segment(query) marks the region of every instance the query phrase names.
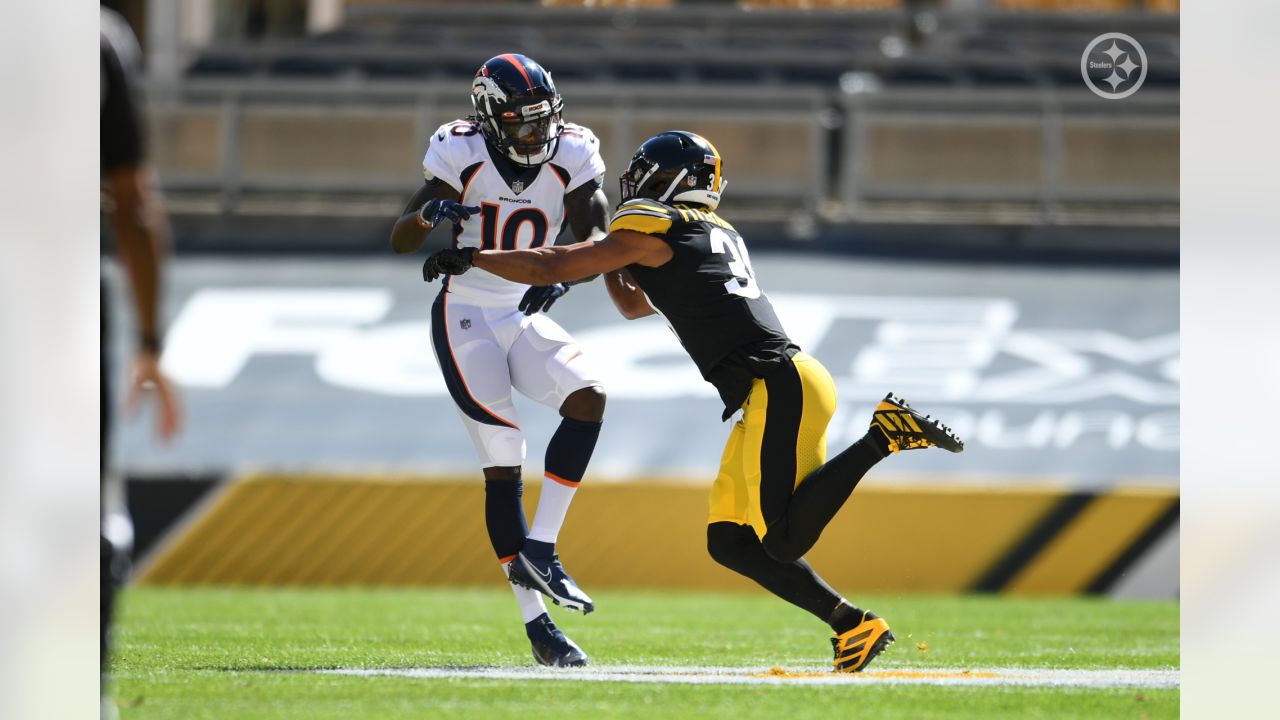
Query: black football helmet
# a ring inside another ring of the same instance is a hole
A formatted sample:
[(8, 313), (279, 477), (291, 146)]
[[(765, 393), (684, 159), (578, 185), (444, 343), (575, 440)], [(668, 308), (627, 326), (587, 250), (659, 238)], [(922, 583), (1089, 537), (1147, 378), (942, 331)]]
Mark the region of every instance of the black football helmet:
[(623, 202), (634, 198), (647, 198), (663, 202), (687, 202), (705, 206), (709, 211), (717, 208), (727, 182), (722, 177), (722, 159), (713, 145), (703, 137), (687, 131), (666, 131), (650, 138), (640, 145), (620, 179), (620, 191)]
[(478, 70), (473, 81), (471, 97), (480, 131), (487, 142), (495, 149), (519, 165), (533, 167), (549, 161), (556, 153), (563, 125), (561, 117), (563, 102), (549, 73), (531, 58), (517, 53), (507, 53), (489, 59)]

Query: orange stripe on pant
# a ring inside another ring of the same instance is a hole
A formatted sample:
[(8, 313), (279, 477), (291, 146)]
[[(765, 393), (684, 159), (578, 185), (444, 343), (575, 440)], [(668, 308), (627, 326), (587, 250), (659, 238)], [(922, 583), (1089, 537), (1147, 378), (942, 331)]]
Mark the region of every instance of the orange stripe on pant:
[(544, 472), (545, 477), (567, 487), (575, 488), (580, 485), (580, 481), (571, 481), (549, 472)]

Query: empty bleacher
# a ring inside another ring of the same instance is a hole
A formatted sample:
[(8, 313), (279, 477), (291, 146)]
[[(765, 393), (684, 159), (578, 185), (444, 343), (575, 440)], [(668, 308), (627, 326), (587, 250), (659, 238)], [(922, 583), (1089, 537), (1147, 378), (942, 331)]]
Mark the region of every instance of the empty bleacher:
[[(346, 21), (340, 28), (294, 40), (227, 41), (192, 50), (179, 83), (152, 88), (155, 155), (176, 213), (222, 218), (238, 234), (251, 218), (314, 218), (314, 242), (335, 228), (357, 228), (327, 246), (371, 246), (420, 181), (418, 163), (432, 129), (469, 112), (468, 81), (482, 60), (500, 52), (523, 51), (550, 68), (566, 98), (567, 119), (591, 126), (601, 138), (610, 196), (617, 194), (614, 179), (638, 143), (653, 132), (678, 127), (711, 136), (724, 155), (732, 186), (724, 208), (740, 221), (765, 223), (777, 236), (798, 240), (865, 223), (968, 224), (978, 226), (1100, 225), (1176, 229), (1178, 184), (1178, 19), (1147, 2), (1141, 12), (1116, 2), (1086, 14), (1044, 11), (1065, 3), (995, 3), (996, 11), (953, 13), (940, 3), (848, 2), (858, 10), (811, 9), (824, 3), (633, 3), (577, 3), (391, 3), (347, 2)], [(1095, 98), (1081, 82), (1081, 51), (1099, 34), (1116, 30), (1141, 38), (1149, 58), (1147, 89), (1121, 103)]]
[[(1031, 13), (1011, 11), (1055, 4), (1000, 0), (1011, 12), (986, 13), (977, 23), (964, 14), (928, 10), (937, 28), (917, 33), (913, 14), (899, 2), (801, 3), (800, 8), (862, 8), (854, 10), (779, 8), (786, 3), (745, 3), (746, 9), (696, 5), (674, 9), (642, 3), (612, 7), (540, 7), (532, 5), (359, 3), (349, 8), (346, 26), (300, 40), (219, 44), (194, 55), (187, 70), (191, 77), (275, 77), (445, 80), (470, 76), (483, 58), (515, 49), (537, 58), (559, 76), (604, 81), (833, 86), (846, 71), (874, 72), (888, 84), (967, 86), (1060, 86), (1078, 83), (1079, 52), (1101, 31), (1139, 33), (1156, 52), (1162, 83), (1177, 84), (1177, 16), (1148, 13), (1095, 15)], [(1089, 7), (1116, 10), (1135, 7), (1131, 0), (1098, 0)]]

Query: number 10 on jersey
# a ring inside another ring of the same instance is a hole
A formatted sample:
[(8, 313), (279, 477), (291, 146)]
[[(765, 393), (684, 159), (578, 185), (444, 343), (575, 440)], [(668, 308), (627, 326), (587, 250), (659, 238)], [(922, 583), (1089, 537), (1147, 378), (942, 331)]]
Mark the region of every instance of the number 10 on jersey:
[(510, 213), (502, 224), (501, 237), (501, 245), (498, 244), (498, 229), (501, 207), (497, 204), (482, 202), (481, 235), (482, 241), (481, 250), (506, 250), (525, 249), (517, 247), (517, 239), (522, 225), (528, 223), (532, 230), (532, 240), (526, 247), (530, 249), (541, 247), (546, 242), (549, 224), (545, 213), (536, 208), (520, 208)]

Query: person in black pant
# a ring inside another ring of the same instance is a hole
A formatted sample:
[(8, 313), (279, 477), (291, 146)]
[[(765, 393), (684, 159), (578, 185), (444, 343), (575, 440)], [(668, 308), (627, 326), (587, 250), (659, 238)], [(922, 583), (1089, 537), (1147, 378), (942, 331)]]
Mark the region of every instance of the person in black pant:
[[(161, 336), (157, 319), (164, 253), (168, 242), (167, 220), (151, 168), (145, 162), (142, 110), (136, 87), (141, 53), (136, 39), (123, 17), (105, 8), (101, 9), (100, 172), (110, 204), (103, 206), (110, 216), (117, 252), (130, 281), (139, 330), (138, 347), (130, 371), (126, 404), (134, 408), (144, 392), (154, 395), (157, 403), (157, 435), (167, 443), (179, 429), (181, 416), (174, 391), (160, 369)], [(105, 519), (100, 528), (101, 576), (100, 660), (104, 676), (107, 666), (111, 622), (116, 594), (127, 568), (129, 534), (117, 519), (108, 524)], [(108, 356), (110, 307), (106, 276), (102, 281), (100, 348), (101, 411), (100, 491), (106, 496), (109, 461), (108, 454), (112, 412), (111, 371)]]
[(825, 433), (835, 410), (837, 389), (828, 371), (790, 339), (757, 280), (743, 237), (717, 211), (725, 184), (720, 153), (706, 138), (682, 130), (658, 133), (641, 145), (620, 178), (621, 199), (605, 238), (561, 246), (500, 250), (458, 246), (438, 251), (424, 264), (424, 279), (461, 275), (474, 267), (512, 281), (536, 285), (604, 274), (607, 290), (622, 315), (631, 320), (660, 312), (706, 380), (717, 389), (724, 404), (723, 421), (743, 413), (731, 429), (709, 502), (707, 549), (714, 560), (828, 624), (833, 632), (834, 671), (860, 672), (895, 640), (886, 619), (848, 602), (824, 581), (803, 558), (869, 470), (892, 453), (934, 447), (961, 453), (964, 443), (936, 419), (918, 413), (891, 392), (875, 409), (866, 435), (828, 460)]

